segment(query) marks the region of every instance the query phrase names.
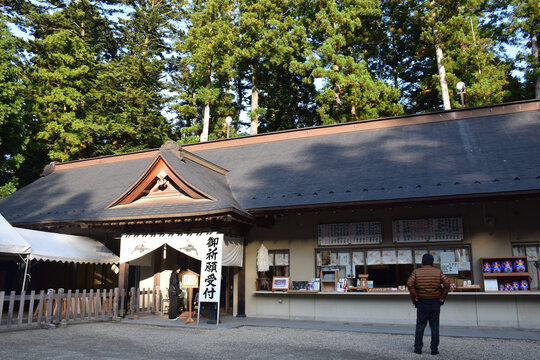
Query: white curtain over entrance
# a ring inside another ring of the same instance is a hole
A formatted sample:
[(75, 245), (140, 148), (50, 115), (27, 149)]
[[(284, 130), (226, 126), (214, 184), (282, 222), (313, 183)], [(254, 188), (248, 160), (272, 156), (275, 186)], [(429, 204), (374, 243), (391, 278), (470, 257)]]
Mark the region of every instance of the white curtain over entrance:
[[(151, 252), (165, 244), (195, 259), (201, 260), (204, 253), (205, 243), (209, 236), (214, 236), (218, 234), (214, 232), (206, 232), (202, 233), (172, 234), (122, 235), (121, 239), (120, 262), (122, 263), (131, 261), (141, 257)], [(241, 238), (224, 235), (222, 266), (242, 266), (243, 252), (243, 239)]]

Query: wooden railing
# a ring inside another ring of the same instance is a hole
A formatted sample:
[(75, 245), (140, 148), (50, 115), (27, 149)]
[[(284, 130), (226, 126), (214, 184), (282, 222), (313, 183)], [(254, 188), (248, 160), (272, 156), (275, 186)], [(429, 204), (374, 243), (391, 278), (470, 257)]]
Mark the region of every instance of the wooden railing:
[(139, 314), (149, 313), (154, 314), (162, 311), (162, 301), (163, 299), (158, 286), (153, 289), (141, 289), (132, 287), (130, 290), (129, 299), (129, 305), (128, 309), (127, 316), (136, 316)]
[(37, 293), (33, 290), (28, 294), (23, 292), (18, 296), (14, 290), (9, 295), (0, 290), (0, 330), (10, 329), (54, 327), (58, 325), (66, 325), (71, 322), (82, 321), (108, 321), (118, 319), (125, 316), (133, 317), (147, 313), (155, 313), (161, 311), (162, 297), (158, 287), (154, 289), (131, 289), (128, 295), (125, 290), (117, 288), (108, 290), (69, 290), (65, 293), (64, 289), (41, 291)]

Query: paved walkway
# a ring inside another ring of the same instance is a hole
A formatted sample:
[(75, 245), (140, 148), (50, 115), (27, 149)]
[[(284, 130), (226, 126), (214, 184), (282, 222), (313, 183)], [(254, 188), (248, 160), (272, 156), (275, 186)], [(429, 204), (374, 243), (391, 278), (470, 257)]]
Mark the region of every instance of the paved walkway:
[[(122, 323), (141, 324), (168, 327), (189, 327), (205, 329), (232, 329), (247, 326), (281, 328), (336, 331), (344, 331), (379, 334), (408, 335), (414, 335), (415, 325), (376, 324), (321, 321), (276, 319), (269, 318), (247, 317), (242, 318), (231, 316), (225, 316), (221, 317), (220, 325), (212, 324), (208, 324), (206, 318), (201, 318), (198, 324), (184, 324), (185, 318), (180, 318), (175, 321), (169, 321), (166, 315), (149, 315), (142, 316), (137, 319), (121, 319)], [(540, 330), (507, 328), (479, 327), (463, 327), (445, 326), (442, 324), (440, 328), (440, 335), (452, 337), (483, 338), (529, 340), (540, 341)], [(426, 335), (430, 335), (429, 328), (429, 324), (426, 329)]]
[[(314, 321), (293, 321), (276, 319), (223, 317), (220, 325), (207, 324), (205, 319), (198, 325), (193, 324), (187, 325), (180, 321), (169, 322), (166, 316), (143, 316), (136, 320), (124, 319), (119, 321), (72, 323), (54, 328), (6, 332), (0, 335), (0, 358), (14, 360), (44, 359), (65, 360), (81, 360), (96, 359), (119, 360), (175, 359), (190, 360), (343, 360), (359, 359), (382, 360), (416, 360), (424, 358), (435, 359), (429, 352), (429, 335), (424, 338), (424, 353), (419, 356), (413, 352), (413, 326), (384, 325)], [(540, 352), (540, 331), (456, 328), (443, 327), (437, 360), (492, 360), (521, 358), (526, 359), (537, 359)]]

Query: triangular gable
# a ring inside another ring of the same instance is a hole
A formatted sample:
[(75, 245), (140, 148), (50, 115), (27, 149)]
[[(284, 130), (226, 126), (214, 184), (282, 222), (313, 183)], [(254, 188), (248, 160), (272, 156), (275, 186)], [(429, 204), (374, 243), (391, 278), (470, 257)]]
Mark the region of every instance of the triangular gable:
[(159, 153), (145, 171), (133, 185), (119, 197), (112, 202), (107, 208), (123, 205), (138, 203), (154, 199), (166, 200), (185, 201), (215, 200), (214, 198), (193, 186), (180, 176)]

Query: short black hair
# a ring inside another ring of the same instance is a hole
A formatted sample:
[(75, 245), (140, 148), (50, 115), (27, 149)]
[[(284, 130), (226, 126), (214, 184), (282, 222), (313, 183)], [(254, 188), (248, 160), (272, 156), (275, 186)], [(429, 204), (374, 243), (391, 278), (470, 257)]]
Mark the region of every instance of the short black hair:
[(427, 253), (423, 255), (422, 260), (422, 265), (433, 265), (434, 259), (432, 255), (428, 253)]

